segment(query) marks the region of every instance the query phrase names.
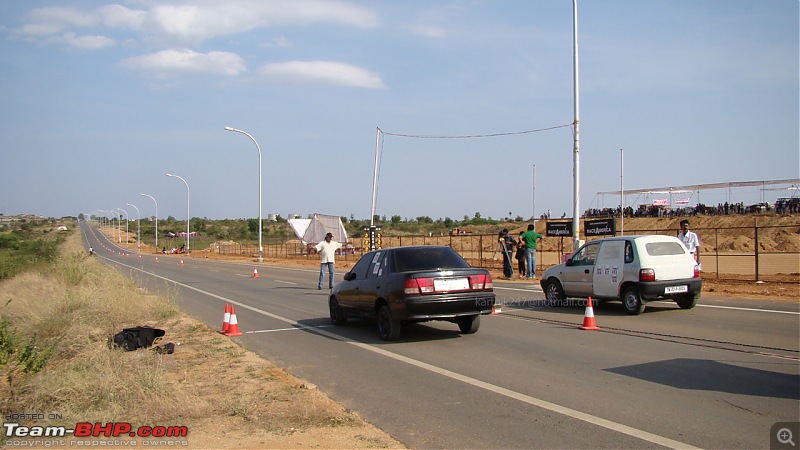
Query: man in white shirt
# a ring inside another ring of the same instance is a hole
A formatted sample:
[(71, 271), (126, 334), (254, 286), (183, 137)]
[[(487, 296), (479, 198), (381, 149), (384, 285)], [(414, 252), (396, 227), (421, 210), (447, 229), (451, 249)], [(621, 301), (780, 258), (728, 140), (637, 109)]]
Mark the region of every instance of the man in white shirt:
[(700, 245), (698, 236), (693, 232), (689, 230), (689, 220), (682, 220), (680, 223), (681, 231), (678, 235), (678, 239), (680, 239), (689, 252), (694, 256), (696, 261), (699, 261), (699, 245)]
[(329, 289), (333, 288), (335, 256), (336, 251), (342, 248), (342, 244), (332, 240), (332, 233), (327, 233), (324, 240), (315, 246), (316, 250), (321, 256), (321, 262), (318, 285), (318, 290), (322, 289), (325, 268), (327, 265), (329, 276)]

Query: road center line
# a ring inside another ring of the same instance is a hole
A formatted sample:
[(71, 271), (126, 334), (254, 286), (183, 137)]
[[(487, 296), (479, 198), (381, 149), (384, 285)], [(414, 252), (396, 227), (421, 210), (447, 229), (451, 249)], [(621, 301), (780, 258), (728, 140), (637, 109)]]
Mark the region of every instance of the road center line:
[(598, 426), (643, 440), (670, 448), (679, 449), (697, 449), (691, 445), (621, 424), (511, 390), (417, 360), (360, 342), (353, 341), (340, 335), (323, 330), (318, 327), (313, 327), (302, 324), (294, 320), (277, 315), (243, 303), (232, 300), (192, 286), (187, 285), (141, 269), (111, 260), (113, 263), (139, 271), (190, 290), (224, 301), (288, 324), (294, 328), (307, 330), (318, 334), (416, 367), (516, 400)]

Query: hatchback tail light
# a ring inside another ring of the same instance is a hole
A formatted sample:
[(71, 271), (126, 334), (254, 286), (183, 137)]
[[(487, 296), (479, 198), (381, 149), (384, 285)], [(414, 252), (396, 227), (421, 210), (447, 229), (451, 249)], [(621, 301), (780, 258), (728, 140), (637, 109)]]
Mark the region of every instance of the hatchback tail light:
[(694, 273), (693, 277), (695, 278), (699, 278), (700, 277), (701, 267), (699, 264), (694, 266)]
[(640, 269), (639, 274), (639, 281), (642, 282), (651, 282), (656, 281), (656, 278), (654, 269)]

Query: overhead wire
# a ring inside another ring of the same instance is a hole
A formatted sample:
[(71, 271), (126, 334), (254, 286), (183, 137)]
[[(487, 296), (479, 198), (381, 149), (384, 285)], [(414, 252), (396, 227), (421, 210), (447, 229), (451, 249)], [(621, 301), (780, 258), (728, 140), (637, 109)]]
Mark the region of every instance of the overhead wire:
[(570, 124), (567, 124), (532, 130), (509, 132), (485, 134), (461, 135), (422, 135), (398, 133), (387, 132), (378, 128), (378, 129), (382, 135), (411, 138), (426, 139), (459, 139), (482, 138), (507, 136), (528, 134), (533, 133), (546, 131), (573, 126), (571, 122)]

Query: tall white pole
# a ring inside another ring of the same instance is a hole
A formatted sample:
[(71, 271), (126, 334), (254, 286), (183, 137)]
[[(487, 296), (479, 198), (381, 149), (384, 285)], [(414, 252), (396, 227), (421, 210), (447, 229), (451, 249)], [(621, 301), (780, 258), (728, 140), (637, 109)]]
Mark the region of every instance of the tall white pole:
[(578, 36), (577, 0), (573, 0), (573, 64), (574, 86), (574, 132), (573, 165), (574, 190), (573, 207), (573, 251), (577, 251), (580, 244), (580, 207), (579, 203), (580, 189), (580, 171), (579, 156), (580, 152), (579, 139), (579, 103)]
[(145, 196), (150, 198), (154, 201), (155, 205), (155, 246), (156, 252), (159, 252), (158, 245), (158, 208), (156, 199), (154, 197), (143, 193), (140, 195)]
[(620, 201), (621, 209), (621, 235), (624, 235), (624, 216), (625, 212), (624, 181), (624, 152), (622, 148), (620, 150), (620, 192), (621, 197)]
[(128, 248), (129, 225), (129, 219), (130, 221), (127, 211), (121, 208), (116, 208), (120, 211), (124, 212), (126, 215), (126, 248)]
[(189, 186), (185, 179), (177, 175), (167, 173), (166, 176), (180, 179), (186, 186), (187, 190), (187, 223), (186, 240), (186, 244), (185, 253), (189, 254), (190, 246), (190, 240), (189, 236), (190, 230), (190, 215), (189, 211), (190, 199), (190, 195)]
[(533, 196), (532, 205), (532, 219), (536, 221), (535, 210), (535, 203), (536, 197), (535, 193), (536, 189), (536, 166), (534, 163), (533, 167), (532, 180), (533, 187), (532, 188), (532, 198)]
[[(118, 213), (118, 212), (111, 210), (109, 210), (110, 213), (115, 214), (118, 216), (118, 243), (121, 243), (121, 214)], [(112, 234), (113, 232), (113, 227), (112, 229)]]
[(228, 131), (237, 132), (245, 135), (253, 141), (258, 151), (259, 160), (259, 164), (258, 176), (259, 180), (258, 195), (258, 238), (259, 242), (258, 247), (258, 262), (263, 262), (262, 235), (262, 153), (259, 145), (255, 139), (247, 132), (227, 126), (223, 128)]
[(140, 233), (140, 213), (139, 209), (135, 205), (128, 203), (126, 203), (126, 205), (134, 207), (137, 211), (137, 249), (140, 253), (141, 244)]
[(370, 220), (371, 226), (374, 226), (374, 219), (376, 207), (377, 180), (377, 176), (379, 156), (379, 149), (380, 135), (381, 131), (380, 128), (376, 127), (376, 140), (375, 155), (374, 168), (373, 179), (372, 202)]

